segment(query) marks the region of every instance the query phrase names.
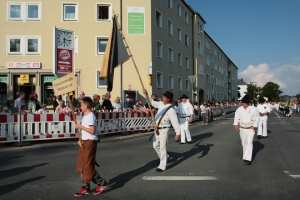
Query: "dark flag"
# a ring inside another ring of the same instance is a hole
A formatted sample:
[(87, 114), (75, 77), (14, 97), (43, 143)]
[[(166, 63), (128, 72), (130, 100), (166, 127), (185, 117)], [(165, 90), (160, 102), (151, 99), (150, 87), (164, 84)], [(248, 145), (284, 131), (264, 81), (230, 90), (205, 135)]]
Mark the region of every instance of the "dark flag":
[(118, 29), (117, 21), (117, 17), (115, 15), (113, 18), (113, 27), (112, 32), (108, 41), (105, 52), (102, 66), (100, 74), (100, 78), (104, 80), (106, 82), (107, 86), (107, 92), (111, 92), (113, 87), (114, 69), (115, 68), (120, 65), (127, 61), (130, 57), (124, 44), (122, 35)]

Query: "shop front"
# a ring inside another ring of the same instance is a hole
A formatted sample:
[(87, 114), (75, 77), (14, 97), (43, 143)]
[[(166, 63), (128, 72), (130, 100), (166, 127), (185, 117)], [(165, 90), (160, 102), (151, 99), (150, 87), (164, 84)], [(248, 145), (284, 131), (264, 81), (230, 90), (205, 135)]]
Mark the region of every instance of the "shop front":
[(36, 92), (36, 75), (32, 74), (19, 74), (17, 75), (13, 75), (13, 98), (16, 99), (20, 96), (19, 95), (20, 91), (26, 92), (25, 93), (25, 100), (27, 103), (32, 93)]
[(8, 80), (7, 76), (0, 76), (0, 105), (4, 106), (6, 104), (7, 98), (8, 81)]

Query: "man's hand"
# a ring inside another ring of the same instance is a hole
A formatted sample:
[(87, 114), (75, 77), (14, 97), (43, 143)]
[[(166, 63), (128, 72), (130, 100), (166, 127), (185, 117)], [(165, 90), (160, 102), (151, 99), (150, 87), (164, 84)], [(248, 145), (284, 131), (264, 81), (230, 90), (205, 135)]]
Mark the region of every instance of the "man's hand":
[(143, 93), (146, 94), (147, 94), (147, 90), (146, 89), (142, 89)]
[(79, 139), (78, 144), (81, 148), (82, 146), (83, 142), (84, 141), (80, 140)]
[(175, 141), (181, 140), (180, 139), (180, 135), (175, 135)]
[(252, 127), (251, 125), (251, 129), (254, 130), (257, 128), (253, 126)]
[(234, 125), (234, 128), (237, 132), (238, 130), (238, 125)]
[(76, 122), (75, 127), (76, 129), (80, 129), (81, 125), (77, 123)]
[(189, 123), (192, 123), (192, 118), (190, 118), (189, 121)]

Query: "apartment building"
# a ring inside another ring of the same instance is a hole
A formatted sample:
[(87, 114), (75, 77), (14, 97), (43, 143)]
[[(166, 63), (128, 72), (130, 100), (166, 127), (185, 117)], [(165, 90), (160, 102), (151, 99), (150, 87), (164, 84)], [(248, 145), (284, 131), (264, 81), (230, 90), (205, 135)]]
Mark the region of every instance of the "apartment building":
[[(56, 79), (53, 73), (54, 61), (54, 27), (74, 31), (74, 53), (75, 73), (78, 85), (78, 90), (72, 92), (76, 97), (78, 92), (82, 90), (89, 96), (96, 94), (102, 95), (106, 93), (106, 86), (99, 78), (104, 52), (112, 27), (112, 14), (117, 14), (123, 32), (144, 84), (149, 93), (161, 94), (167, 90), (172, 91), (175, 99), (186, 93), (190, 98), (196, 101), (211, 99), (214, 93), (207, 83), (206, 76), (211, 66), (207, 67), (206, 62), (207, 55), (205, 45), (206, 34), (204, 30), (205, 20), (183, 0), (145, 0), (141, 1), (129, 0), (111, 0), (107, 1), (95, 0), (40, 0), (36, 1), (30, 0), (15, 0), (13, 1), (0, 1), (0, 5), (5, 11), (0, 14), (1, 29), (0, 34), (0, 39), (4, 44), (0, 50), (0, 103), (4, 103), (7, 98), (17, 98), (20, 91), (25, 91), (27, 95), (33, 92), (37, 93), (40, 101), (46, 103), (53, 94), (52, 81)], [(129, 95), (136, 99), (143, 99), (142, 88), (132, 61), (130, 60), (115, 70), (115, 78), (112, 98)], [(218, 89), (212, 89), (220, 94), (220, 100), (222, 96), (229, 98), (229, 93), (223, 92), (220, 85)], [(224, 85), (230, 87), (232, 95), (235, 85), (225, 81)], [(232, 69), (229, 73), (230, 77), (235, 76), (234, 69), (238, 70), (232, 62)], [(191, 83), (188, 76), (195, 76), (195, 83)], [(218, 77), (222, 80), (221, 73)]]

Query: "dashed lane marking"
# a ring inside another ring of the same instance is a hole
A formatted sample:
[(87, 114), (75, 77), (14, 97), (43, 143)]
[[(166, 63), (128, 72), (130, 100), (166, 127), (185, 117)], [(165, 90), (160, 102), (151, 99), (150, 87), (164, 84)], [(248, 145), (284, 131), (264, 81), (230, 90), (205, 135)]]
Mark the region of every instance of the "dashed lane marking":
[(189, 180), (193, 181), (197, 180), (197, 181), (214, 180), (219, 180), (216, 177), (212, 176), (143, 176), (142, 179), (145, 180), (155, 180), (162, 181), (160, 180), (175, 181), (179, 181), (183, 180), (185, 181)]

